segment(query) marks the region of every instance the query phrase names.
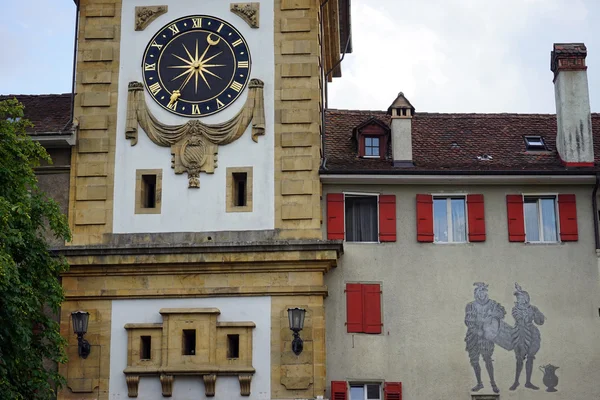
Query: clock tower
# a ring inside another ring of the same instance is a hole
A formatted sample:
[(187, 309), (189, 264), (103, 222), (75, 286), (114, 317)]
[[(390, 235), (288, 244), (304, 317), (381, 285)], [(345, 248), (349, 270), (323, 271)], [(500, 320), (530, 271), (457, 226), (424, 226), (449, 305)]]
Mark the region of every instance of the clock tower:
[[(68, 362), (60, 368), (67, 381), (59, 399), (175, 398), (186, 399), (209, 397), (271, 399), (314, 398), (325, 394), (325, 329), (323, 299), (328, 293), (322, 277), (335, 265), (342, 244), (322, 241), (319, 175), (324, 84), (334, 76), (339, 76), (340, 42), (349, 43), (349, 0), (266, 0), (244, 3), (210, 0), (79, 0), (75, 116), (78, 123), (77, 142), (72, 155), (69, 218), (74, 240), (61, 250), (72, 267), (63, 277), (65, 300), (61, 313), (61, 332), (68, 341)], [(89, 344), (89, 354), (81, 354), (81, 343), (72, 330), (72, 312), (90, 313), (85, 339)], [(300, 348), (291, 329), (287, 310), (304, 309)]]

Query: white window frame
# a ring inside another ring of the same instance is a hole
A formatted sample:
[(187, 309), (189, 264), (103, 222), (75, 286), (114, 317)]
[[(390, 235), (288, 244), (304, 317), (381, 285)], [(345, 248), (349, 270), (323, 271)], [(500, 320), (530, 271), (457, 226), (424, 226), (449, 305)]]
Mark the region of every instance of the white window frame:
[[(525, 237), (525, 242), (533, 244), (554, 244), (561, 243), (560, 234), (560, 220), (558, 204), (558, 193), (522, 193), (523, 203), (523, 218)], [(543, 228), (542, 215), (541, 208), (539, 205), (539, 200), (545, 198), (553, 198), (554, 202), (556, 225), (555, 225), (557, 241), (547, 241), (543, 240)], [(534, 198), (536, 199), (538, 215), (538, 230), (539, 236), (542, 240), (536, 241), (532, 241), (528, 240), (527, 235), (526, 223), (525, 208), (525, 202), (526, 198), (529, 199)]]
[[(446, 202), (448, 234), (448, 241), (435, 241), (435, 214), (433, 215), (434, 231), (434, 244), (462, 244), (469, 243), (468, 232), (468, 215), (467, 198), (467, 194), (463, 193), (451, 193), (449, 194), (443, 193), (439, 194), (432, 194), (432, 202), (436, 199), (445, 198)], [(452, 234), (452, 228), (451, 201), (448, 200), (460, 198), (464, 199), (465, 219), (465, 241), (453, 241)]]
[[(367, 244), (380, 243), (379, 238), (379, 228), (380, 230), (379, 221), (380, 214), (379, 203), (379, 199), (380, 193), (376, 193), (370, 192), (372, 193), (360, 192), (343, 192), (344, 198), (344, 203), (343, 201), (344, 207), (343, 211), (344, 219), (344, 242), (356, 244), (361, 244), (359, 243)], [(376, 197), (377, 219), (376, 221), (377, 225), (377, 241), (372, 242), (362, 241), (346, 241), (346, 205), (345, 201), (347, 196), (354, 197), (365, 197), (372, 196)]]
[(364, 396), (363, 400), (374, 400), (376, 399), (367, 399), (367, 390), (366, 386), (369, 385), (378, 385), (379, 387), (379, 399), (376, 400), (383, 400), (384, 399), (383, 394), (384, 396), (383, 389), (383, 382), (377, 381), (373, 382), (355, 381), (349, 381), (348, 383), (349, 395), (349, 400), (354, 400), (352, 399), (351, 398), (351, 388), (354, 387), (358, 387), (362, 386), (364, 389)]

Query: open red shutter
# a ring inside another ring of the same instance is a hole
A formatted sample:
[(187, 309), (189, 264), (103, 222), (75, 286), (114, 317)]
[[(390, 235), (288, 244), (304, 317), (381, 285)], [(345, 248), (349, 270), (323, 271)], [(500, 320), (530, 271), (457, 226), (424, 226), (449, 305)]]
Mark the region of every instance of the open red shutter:
[(363, 319), (364, 323), (364, 333), (378, 334), (382, 332), (381, 313), (381, 290), (379, 284), (363, 284), (362, 287), (364, 306), (364, 315)]
[(578, 241), (578, 231), (576, 205), (576, 196), (573, 194), (560, 194), (558, 197), (561, 241)]
[(332, 381), (331, 384), (331, 396), (332, 400), (347, 400), (347, 383), (344, 381)]
[(508, 228), (509, 242), (525, 242), (524, 214), (523, 209), (523, 199), (522, 195), (506, 195), (507, 207)]
[(346, 297), (347, 319), (347, 333), (357, 333), (364, 332), (363, 323), (363, 311), (362, 288), (362, 284), (354, 284), (348, 283), (346, 286)]
[(331, 193), (327, 195), (327, 236), (328, 240), (344, 240), (344, 194), (335, 194)]
[(482, 242), (486, 240), (485, 222), (484, 213), (484, 197), (480, 194), (471, 194), (467, 196), (468, 220), (468, 224), (469, 242)]
[(396, 195), (379, 195), (379, 238), (380, 242), (396, 242)]
[(433, 217), (433, 196), (426, 194), (417, 194), (416, 198), (417, 200), (417, 240), (420, 242), (434, 242)]
[(387, 400), (401, 400), (402, 398), (402, 383), (400, 382), (385, 382), (384, 389), (385, 396), (384, 399)]

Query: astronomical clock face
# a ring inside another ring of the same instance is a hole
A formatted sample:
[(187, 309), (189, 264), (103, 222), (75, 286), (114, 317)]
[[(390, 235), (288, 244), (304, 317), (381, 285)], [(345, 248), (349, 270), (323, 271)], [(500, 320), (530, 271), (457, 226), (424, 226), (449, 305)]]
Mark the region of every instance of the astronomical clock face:
[(194, 15), (181, 18), (167, 24), (151, 39), (144, 53), (142, 65), (145, 86), (149, 93), (158, 104), (168, 111), (181, 116), (192, 117), (200, 117), (217, 113), (231, 104), (239, 97), (249, 80), (251, 60), (247, 43), (240, 33), (232, 25), (218, 18), (204, 15)]

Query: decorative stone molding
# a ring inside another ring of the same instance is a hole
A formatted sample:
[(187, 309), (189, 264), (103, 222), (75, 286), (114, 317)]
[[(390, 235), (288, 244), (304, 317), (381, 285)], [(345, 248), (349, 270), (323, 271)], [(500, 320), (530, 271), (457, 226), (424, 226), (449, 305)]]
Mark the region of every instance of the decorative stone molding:
[(240, 395), (243, 396), (250, 396), (251, 390), (251, 385), (252, 375), (239, 375), (240, 389)]
[(136, 398), (138, 396), (138, 392), (140, 376), (138, 375), (128, 375), (130, 376), (126, 376), (126, 380), (128, 391), (128, 397)]
[(254, 142), (258, 142), (258, 136), (265, 134), (264, 96), (263, 91), (264, 83), (258, 79), (250, 79), (248, 96), (244, 106), (234, 117), (224, 123), (211, 125), (207, 124), (195, 119), (181, 125), (167, 125), (160, 122), (151, 114), (145, 102), (142, 82), (129, 82), (127, 121), (125, 136), (130, 140), (133, 147), (137, 142), (138, 124), (146, 133), (152, 142), (159, 146), (171, 147), (172, 161), (172, 167), (176, 174), (188, 173), (189, 188), (200, 188), (199, 177), (200, 172), (212, 174), (217, 166), (217, 159), (218, 145), (223, 145), (233, 142), (242, 136), (248, 126), (252, 121), (252, 138)]
[(250, 3), (231, 3), (230, 7), (230, 11), (237, 15), (245, 21), (252, 28), (259, 28), (259, 17), (260, 3), (256, 2), (252, 2)]
[(170, 397), (172, 396), (173, 384), (173, 375), (167, 375), (163, 374), (161, 375), (160, 376), (160, 380), (162, 389), (162, 393), (163, 397)]
[(162, 5), (158, 6), (135, 6), (135, 31), (142, 31), (159, 16), (168, 12), (168, 5)]
[(208, 397), (212, 397), (215, 395), (215, 391), (216, 379), (217, 378), (216, 374), (209, 374), (203, 376), (204, 383), (205, 387), (205, 396)]

